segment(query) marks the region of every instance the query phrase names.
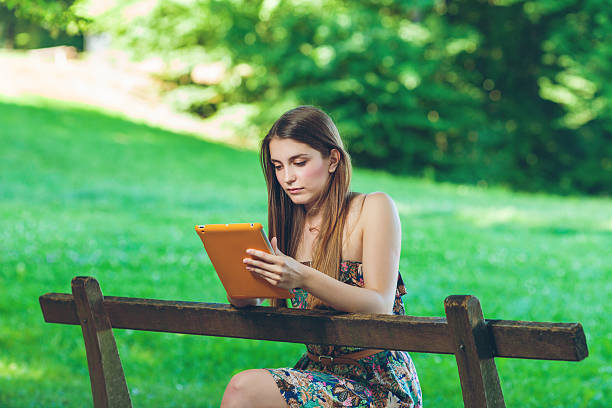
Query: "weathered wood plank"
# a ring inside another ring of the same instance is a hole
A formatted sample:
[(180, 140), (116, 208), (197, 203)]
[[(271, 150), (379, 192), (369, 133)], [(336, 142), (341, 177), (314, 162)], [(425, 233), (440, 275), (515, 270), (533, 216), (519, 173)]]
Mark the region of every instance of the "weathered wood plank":
[[(192, 302), (176, 302), (147, 299), (104, 297), (104, 305), (114, 328), (193, 334), (290, 342), (361, 346), (361, 347), (442, 353), (452, 353), (444, 319), (433, 317), (415, 317), (380, 315), (360, 315), (326, 311), (317, 311), (263, 307), (243, 309), (235, 309), (229, 305)], [(72, 296), (64, 294), (49, 294), (39, 297), (46, 322), (51, 323), (78, 324), (72, 308)]]
[[(217, 304), (116, 297), (106, 296), (103, 302), (114, 328), (155, 331), (304, 343), (320, 343), (390, 349), (432, 353), (455, 354), (445, 317), (425, 317), (345, 314), (332, 311), (318, 311), (261, 307), (238, 310), (226, 304)], [(580, 361), (588, 355), (583, 329), (579, 323), (545, 323), (502, 320), (485, 320), (486, 324), (495, 341), (495, 357), (525, 358), (551, 360)], [(39, 298), (45, 321), (50, 323), (79, 324), (71, 294), (48, 293)]]
[(95, 279), (86, 277), (75, 277), (72, 281), (72, 289), (76, 313), (81, 326), (85, 345), (94, 405), (97, 408), (119, 407), (132, 408), (131, 401), (122, 366), (118, 353), (110, 321), (103, 304), (103, 297), (98, 283)]
[(455, 350), (455, 355), (457, 363), (465, 407), (476, 408), (506, 408), (495, 363), (492, 340), (487, 329), (480, 304), (476, 297), (465, 295), (463, 296), (450, 296), (445, 299), (445, 308), (449, 329), (449, 333), (453, 339)]
[[(556, 323), (498, 320), (485, 320), (493, 337), (496, 348), (495, 356), (535, 359), (543, 359), (544, 354), (548, 360), (581, 361), (589, 355), (584, 331), (581, 323)], [(518, 347), (521, 353), (516, 353)]]

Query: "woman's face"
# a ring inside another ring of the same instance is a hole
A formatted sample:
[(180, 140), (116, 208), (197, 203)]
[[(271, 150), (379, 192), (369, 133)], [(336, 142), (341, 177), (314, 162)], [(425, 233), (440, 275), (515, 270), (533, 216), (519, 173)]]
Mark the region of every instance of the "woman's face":
[(316, 201), (327, 185), (331, 173), (336, 170), (340, 153), (334, 149), (328, 158), (324, 158), (321, 153), (308, 145), (291, 139), (283, 139), (276, 137), (271, 139), (269, 146), (271, 161), (274, 166), (277, 180), (283, 189), (295, 204), (303, 204), (307, 209)]

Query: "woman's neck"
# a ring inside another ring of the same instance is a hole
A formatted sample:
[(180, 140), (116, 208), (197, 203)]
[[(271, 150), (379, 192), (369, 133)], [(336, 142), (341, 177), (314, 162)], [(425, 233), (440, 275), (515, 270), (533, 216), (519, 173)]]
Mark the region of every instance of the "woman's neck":
[(321, 213), (318, 210), (316, 213), (312, 214), (307, 213), (305, 217), (305, 229), (310, 232), (312, 232), (319, 229), (322, 219)]
[(315, 219), (320, 218), (321, 210), (320, 212), (321, 208), (320, 206), (315, 206), (315, 204), (311, 203), (309, 204), (305, 204), (302, 206), (304, 217), (307, 223), (308, 222), (312, 220), (317, 220)]
[(319, 213), (320, 207), (315, 207), (315, 204), (311, 204), (313, 203), (309, 204), (304, 204), (303, 207), (306, 217), (310, 217), (315, 216)]

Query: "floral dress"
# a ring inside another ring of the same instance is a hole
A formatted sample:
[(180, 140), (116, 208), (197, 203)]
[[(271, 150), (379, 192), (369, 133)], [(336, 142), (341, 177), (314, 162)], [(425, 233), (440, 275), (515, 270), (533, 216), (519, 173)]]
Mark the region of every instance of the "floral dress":
[[(336, 364), (327, 366), (309, 359), (307, 355), (303, 355), (293, 368), (267, 369), (273, 376), (281, 394), (291, 408), (304, 407), (405, 407), (422, 408), (422, 395), (415, 367), (408, 353), (401, 351), (391, 351), (387, 350), (359, 360), (359, 366), (348, 364)], [(340, 280), (345, 283), (362, 287), (364, 283), (361, 262), (343, 261), (340, 267)], [(356, 352), (364, 349), (352, 347), (306, 344), (307, 350), (313, 354), (336, 357)], [(399, 275), (393, 310), (394, 314), (401, 315), (405, 314), (401, 296), (407, 292)], [(292, 301), (293, 308), (307, 308), (307, 292), (296, 287)]]

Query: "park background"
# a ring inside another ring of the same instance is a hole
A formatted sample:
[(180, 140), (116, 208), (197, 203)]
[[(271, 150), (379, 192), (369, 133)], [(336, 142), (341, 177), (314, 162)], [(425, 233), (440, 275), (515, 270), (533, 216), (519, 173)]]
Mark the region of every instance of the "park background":
[[(37, 297), (46, 292), (67, 292), (74, 275), (95, 275), (107, 295), (224, 302), (224, 293), (192, 227), (197, 223), (258, 221), (267, 226), (265, 187), (256, 152), (258, 142), (281, 112), (299, 104), (313, 104), (329, 112), (342, 132), (355, 164), (354, 190), (388, 192), (397, 204), (403, 228), (401, 271), (409, 289), (404, 299), (408, 315), (444, 316), (443, 301), (447, 295), (465, 293), (479, 296), (486, 318), (583, 323), (591, 356), (579, 363), (496, 359), (508, 407), (605, 407), (612, 396), (612, 335), (610, 322), (612, 223), (612, 9), (605, 0), (373, 1), (88, 1), (0, 0), (0, 297), (0, 407), (83, 406), (91, 399), (81, 328), (44, 324)], [(134, 406), (217, 406), (230, 375), (247, 368), (292, 365), (304, 349), (299, 345), (116, 330), (117, 340)], [(413, 353), (427, 406), (461, 406), (461, 395), (454, 357)]]

